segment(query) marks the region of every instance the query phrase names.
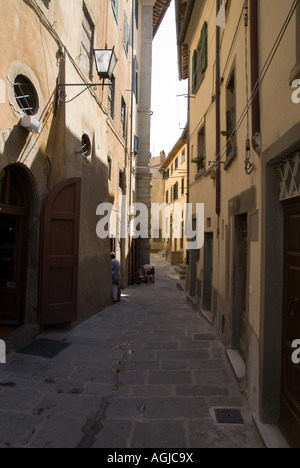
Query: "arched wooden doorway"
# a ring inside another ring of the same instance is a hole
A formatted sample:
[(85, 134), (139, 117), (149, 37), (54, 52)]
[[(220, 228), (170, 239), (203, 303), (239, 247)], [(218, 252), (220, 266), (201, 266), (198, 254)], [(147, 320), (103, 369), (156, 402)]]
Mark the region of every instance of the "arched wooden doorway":
[(29, 208), (29, 198), (21, 169), (17, 166), (12, 165), (7, 167), (0, 172), (0, 325), (6, 325), (17, 326), (22, 324), (24, 319), (24, 312), (26, 288), (27, 248), (27, 239)]

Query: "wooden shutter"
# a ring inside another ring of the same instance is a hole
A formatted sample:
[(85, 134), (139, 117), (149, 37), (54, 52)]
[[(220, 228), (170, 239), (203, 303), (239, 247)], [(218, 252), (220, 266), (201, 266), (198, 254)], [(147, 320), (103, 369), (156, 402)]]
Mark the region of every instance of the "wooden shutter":
[(204, 24), (201, 31), (201, 38), (200, 42), (201, 46), (200, 45), (201, 51), (201, 56), (200, 61), (201, 73), (203, 73), (206, 71), (208, 62), (207, 55), (208, 50), (207, 45), (208, 44), (207, 39), (208, 27), (207, 22), (204, 22)]
[(177, 200), (178, 198), (179, 185), (177, 181), (175, 185), (174, 183), (174, 200)]
[(47, 196), (44, 207), (42, 226), (41, 245), (40, 301), (40, 319), (41, 325), (49, 325), (74, 321), (77, 314), (78, 270), (79, 242), (80, 206), (81, 179), (67, 179), (55, 186)]
[(139, 7), (138, 0), (135, 0), (135, 13), (136, 27), (138, 30), (139, 22)]
[(192, 91), (194, 94), (197, 88), (197, 67), (198, 55), (197, 50), (194, 50), (193, 57), (193, 64), (192, 62), (193, 68), (192, 66), (193, 70), (192, 87)]
[(135, 94), (136, 98), (136, 102), (138, 102), (138, 80), (137, 65), (137, 61), (135, 57), (133, 60), (133, 71), (132, 69), (133, 77), (132, 76), (133, 84), (133, 91)]

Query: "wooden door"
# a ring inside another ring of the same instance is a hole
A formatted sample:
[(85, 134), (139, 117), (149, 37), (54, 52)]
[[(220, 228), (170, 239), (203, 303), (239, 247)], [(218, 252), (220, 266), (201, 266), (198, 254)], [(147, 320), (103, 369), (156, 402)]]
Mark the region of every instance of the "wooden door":
[(27, 248), (27, 232), (29, 208), (29, 201), (25, 184), (24, 183), (24, 175), (20, 167), (13, 165), (4, 169), (0, 174), (0, 325), (8, 325), (17, 326), (23, 323), (25, 304), (26, 284)]
[(241, 252), (241, 306), (240, 331), (240, 351), (243, 357), (246, 358), (247, 350), (248, 319), (247, 306), (247, 291), (248, 283), (247, 279), (248, 263), (248, 231), (247, 214), (240, 216), (241, 230), (241, 236), (240, 240)]
[(205, 233), (204, 256), (204, 264), (203, 287), (203, 305), (206, 310), (211, 311), (212, 305), (213, 280), (213, 233)]
[(293, 363), (292, 356), (294, 350), (292, 346), (293, 341), (300, 339), (300, 200), (288, 202), (284, 205), (285, 213), (285, 232), (284, 255), (284, 293), (283, 316), (282, 368), (281, 412), (280, 426), (292, 446), (300, 449), (300, 364)]
[(77, 312), (78, 272), (79, 242), (81, 180), (77, 178), (63, 181), (53, 188), (46, 198), (44, 209), (42, 227), (41, 252), (40, 297), (40, 319), (41, 325), (48, 325), (71, 322), (76, 320)]

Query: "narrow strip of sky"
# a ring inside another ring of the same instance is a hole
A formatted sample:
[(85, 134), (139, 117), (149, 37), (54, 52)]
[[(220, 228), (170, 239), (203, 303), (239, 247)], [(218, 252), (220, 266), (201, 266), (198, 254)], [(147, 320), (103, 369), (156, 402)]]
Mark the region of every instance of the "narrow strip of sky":
[(152, 107), (153, 115), (151, 121), (151, 152), (153, 157), (158, 156), (163, 149), (168, 154), (174, 146), (180, 137), (187, 122), (187, 98), (177, 96), (187, 94), (187, 80), (180, 82), (178, 76), (178, 65), (175, 10), (175, 5), (173, 0), (155, 37), (153, 44), (152, 87)]

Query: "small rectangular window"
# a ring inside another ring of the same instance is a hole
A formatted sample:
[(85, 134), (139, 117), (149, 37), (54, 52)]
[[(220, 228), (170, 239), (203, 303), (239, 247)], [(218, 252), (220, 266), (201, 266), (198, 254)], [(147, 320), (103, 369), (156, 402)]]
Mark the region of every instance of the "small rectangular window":
[(121, 110), (120, 123), (120, 127), (121, 135), (125, 140), (126, 136), (126, 103), (123, 97), (122, 96), (121, 103)]
[(205, 167), (205, 128), (204, 125), (200, 131), (199, 130), (198, 137), (198, 144), (197, 159), (196, 164), (197, 162), (197, 170), (198, 172), (204, 169)]
[(129, 24), (126, 11), (124, 11), (124, 15), (123, 34), (123, 47), (127, 58), (128, 58), (129, 48)]
[(137, 155), (139, 151), (139, 137), (135, 135), (134, 136), (134, 154)]
[(178, 200), (179, 189), (179, 185), (177, 181), (176, 184), (174, 186), (173, 193), (173, 197), (174, 201)]
[(132, 72), (133, 74), (132, 78), (133, 84), (133, 91), (136, 97), (136, 102), (138, 102), (138, 76), (137, 65), (137, 61), (136, 57), (134, 57), (133, 62), (133, 68)]
[(184, 163), (185, 161), (185, 151), (182, 152), (182, 157), (181, 162)]
[(163, 180), (168, 180), (170, 175), (170, 173), (169, 168), (167, 171), (163, 172)]
[(122, 191), (124, 187), (124, 172), (121, 170), (119, 170), (119, 187)]
[(186, 179), (182, 178), (181, 187), (181, 194), (184, 195), (185, 187), (185, 180)]
[[(236, 136), (235, 132), (236, 124), (236, 97), (235, 74), (235, 70), (233, 69), (228, 82), (226, 89), (226, 130), (221, 132), (225, 136), (227, 143), (227, 162), (233, 158), (236, 154)], [(225, 163), (225, 169), (227, 166)]]
[(179, 169), (178, 168), (179, 161), (178, 163), (178, 158), (176, 158), (175, 163), (175, 170)]
[(167, 189), (166, 194), (166, 204), (170, 203), (169, 202), (169, 192)]
[(114, 120), (115, 114), (115, 79), (116, 78), (112, 77), (111, 82), (111, 86), (108, 86), (107, 89), (108, 89), (107, 94), (107, 104), (108, 112), (111, 118)]
[(109, 155), (107, 160), (108, 164), (108, 181), (110, 181), (111, 183), (112, 179), (112, 160), (110, 156)]

